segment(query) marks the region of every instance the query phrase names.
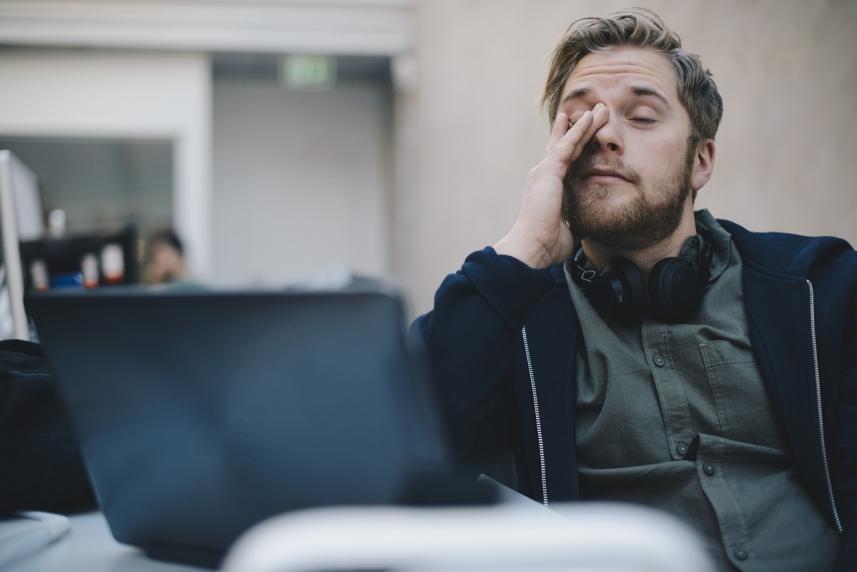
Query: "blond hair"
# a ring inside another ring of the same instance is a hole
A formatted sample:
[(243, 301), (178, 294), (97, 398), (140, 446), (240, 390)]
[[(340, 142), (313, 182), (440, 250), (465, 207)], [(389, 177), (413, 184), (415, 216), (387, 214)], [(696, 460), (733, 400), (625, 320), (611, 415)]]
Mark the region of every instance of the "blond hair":
[(642, 8), (632, 8), (611, 13), (604, 17), (586, 17), (573, 22), (552, 54), (550, 68), (542, 99), (542, 106), (547, 107), (551, 125), (556, 117), (565, 83), (581, 59), (589, 53), (616, 46), (631, 46), (651, 48), (662, 52), (671, 59), (676, 75), (678, 96), (690, 118), (692, 129), (690, 140), (695, 143), (715, 137), (723, 112), (722, 100), (710, 71), (704, 68), (699, 57), (683, 50), (679, 36), (667, 28), (662, 19), (653, 11)]

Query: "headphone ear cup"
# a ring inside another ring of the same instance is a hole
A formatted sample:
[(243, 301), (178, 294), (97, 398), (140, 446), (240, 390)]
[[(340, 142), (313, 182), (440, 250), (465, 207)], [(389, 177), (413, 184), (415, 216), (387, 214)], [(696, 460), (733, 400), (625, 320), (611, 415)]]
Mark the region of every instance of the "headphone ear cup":
[(704, 291), (704, 281), (700, 273), (690, 261), (682, 258), (673, 257), (663, 259), (656, 264), (650, 272), (648, 288), (649, 294), (649, 310), (654, 318), (669, 323), (679, 322), (690, 318), (699, 306)]
[(603, 314), (612, 316), (621, 321), (627, 322), (640, 318), (646, 309), (647, 301), (646, 284), (640, 271), (632, 262), (623, 258), (617, 258), (606, 264), (592, 282), (588, 290), (589, 298), (593, 306)]

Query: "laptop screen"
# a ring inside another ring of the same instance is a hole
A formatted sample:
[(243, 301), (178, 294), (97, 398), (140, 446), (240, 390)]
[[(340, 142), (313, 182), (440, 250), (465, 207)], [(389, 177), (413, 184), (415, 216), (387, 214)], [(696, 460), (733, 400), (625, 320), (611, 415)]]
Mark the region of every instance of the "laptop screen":
[(415, 482), (441, 476), (448, 470), (446, 449), (426, 378), (406, 343), (402, 306), (396, 297), (379, 293), (342, 293), (145, 291), (120, 288), (91, 291), (47, 292), (33, 295), (28, 303), (56, 376), (60, 393), (76, 429), (98, 500), (117, 539), (148, 548), (169, 544), (222, 550), (249, 525), (278, 512), (319, 506), (392, 503), (401, 501)]

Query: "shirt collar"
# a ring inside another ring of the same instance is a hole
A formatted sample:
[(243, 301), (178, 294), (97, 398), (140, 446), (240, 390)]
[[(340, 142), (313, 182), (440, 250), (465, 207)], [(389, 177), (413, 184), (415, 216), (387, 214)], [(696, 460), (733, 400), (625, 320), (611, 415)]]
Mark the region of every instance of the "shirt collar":
[(731, 261), (732, 251), (731, 247), (732, 237), (716, 220), (707, 209), (702, 209), (694, 212), (697, 233), (703, 236), (708, 243), (711, 250), (711, 261), (709, 282), (715, 281), (725, 270), (729, 265)]

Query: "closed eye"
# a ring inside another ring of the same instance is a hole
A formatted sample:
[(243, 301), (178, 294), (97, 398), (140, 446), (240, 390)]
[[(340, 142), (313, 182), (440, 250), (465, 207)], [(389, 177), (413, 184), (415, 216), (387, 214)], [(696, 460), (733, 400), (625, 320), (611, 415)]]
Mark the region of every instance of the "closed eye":
[(651, 118), (641, 117), (632, 117), (631, 120), (640, 123), (648, 124), (652, 124), (656, 122), (656, 120)]

